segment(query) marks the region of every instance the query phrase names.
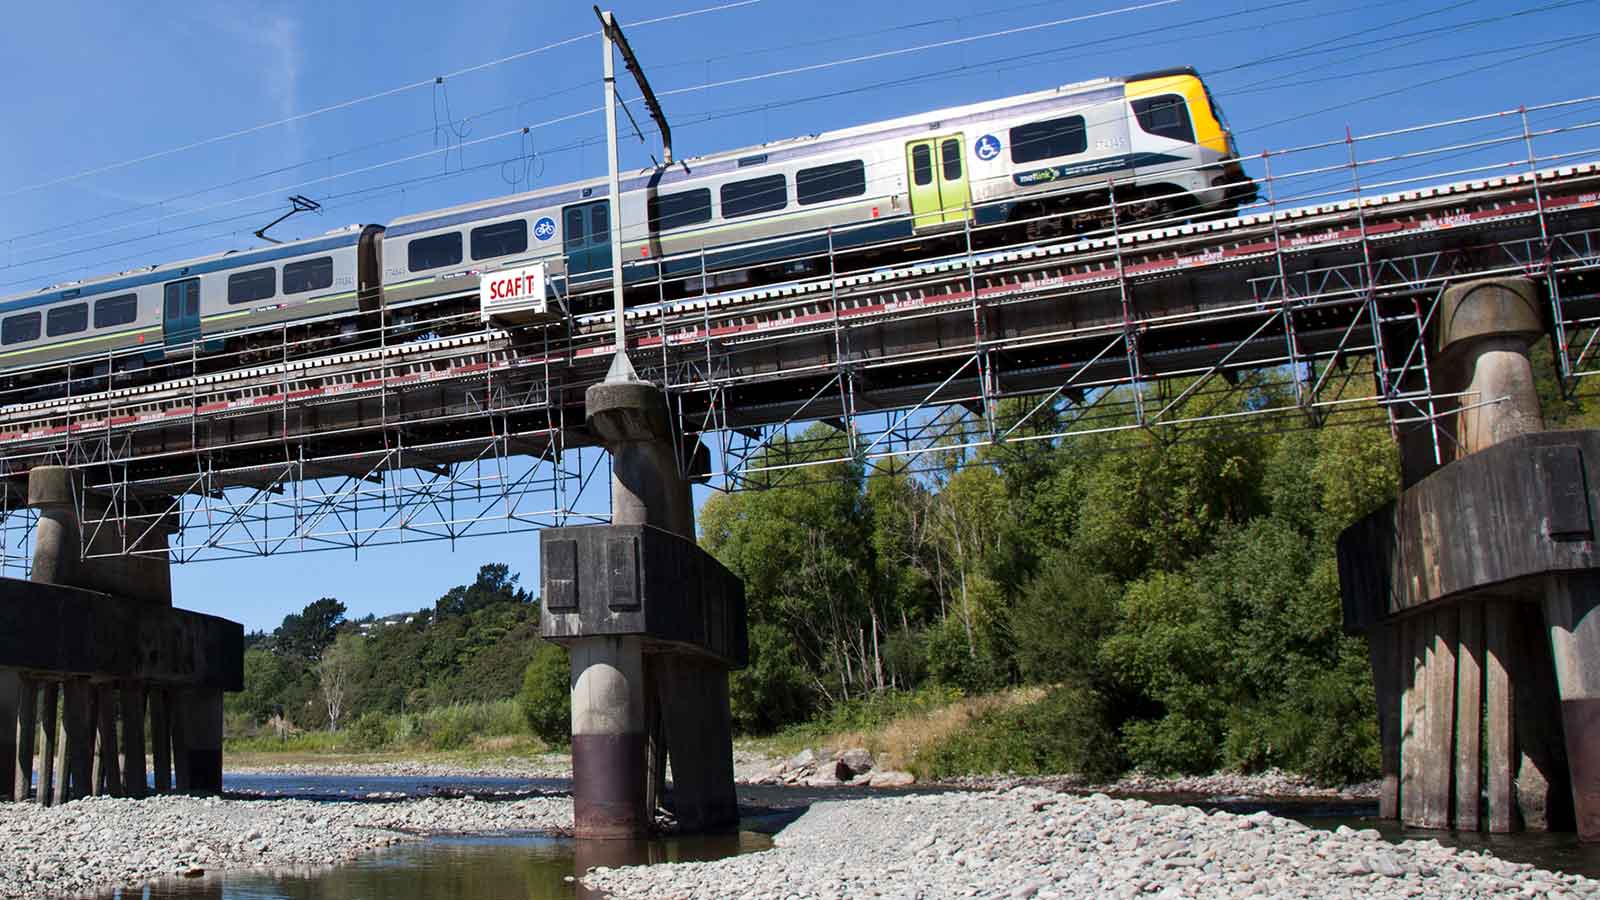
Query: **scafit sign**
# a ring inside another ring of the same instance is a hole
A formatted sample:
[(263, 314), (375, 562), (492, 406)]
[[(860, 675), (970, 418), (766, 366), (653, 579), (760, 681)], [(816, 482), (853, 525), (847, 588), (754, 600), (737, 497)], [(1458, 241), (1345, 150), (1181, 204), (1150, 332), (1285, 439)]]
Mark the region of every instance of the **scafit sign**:
[(546, 265), (542, 262), (527, 266), (482, 273), (479, 278), (480, 320), (487, 321), (494, 317), (518, 314), (545, 315), (548, 311)]

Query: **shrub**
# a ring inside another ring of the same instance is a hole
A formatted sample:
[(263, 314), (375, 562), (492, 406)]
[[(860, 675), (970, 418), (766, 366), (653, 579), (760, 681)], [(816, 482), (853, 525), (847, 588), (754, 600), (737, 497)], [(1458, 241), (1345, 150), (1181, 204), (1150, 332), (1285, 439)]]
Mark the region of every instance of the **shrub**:
[(1007, 683), (1004, 664), (997, 656), (992, 638), (987, 629), (979, 623), (974, 624), (970, 641), (964, 622), (958, 614), (953, 614), (926, 630), (927, 667), (929, 675), (936, 683), (974, 694), (996, 690)]
[(558, 645), (541, 640), (524, 673), (522, 689), (516, 700), (528, 729), (537, 737), (549, 744), (561, 745), (569, 742), (571, 725), (570, 686), (570, 664), (567, 651)]
[(1041, 562), (1038, 573), (1024, 585), (1009, 616), (1016, 660), (1023, 680), (1035, 683), (1052, 683), (1071, 680), (1086, 684), (1096, 673), (1098, 645), (1115, 626), (1119, 588), (1110, 579), (1075, 562), (1065, 551), (1056, 551)]
[(770, 623), (751, 623), (749, 627), (749, 664), (730, 677), (730, 697), (734, 729), (743, 734), (765, 734), (803, 720), (813, 709), (814, 695), (809, 685), (807, 670), (793, 649), (794, 637)]
[(1092, 690), (1074, 686), (1055, 687), (1036, 702), (1019, 707), (998, 707), (976, 714), (967, 725), (933, 747), (919, 753), (911, 766), (919, 776), (932, 778), (1001, 772), (1024, 774), (1078, 774), (1098, 778), (1112, 776), (1123, 767), (1113, 730), (1108, 726), (1104, 701)]
[(375, 712), (368, 712), (355, 721), (348, 731), (347, 739), (352, 749), (367, 750), (378, 750), (394, 742), (397, 722), (391, 717)]

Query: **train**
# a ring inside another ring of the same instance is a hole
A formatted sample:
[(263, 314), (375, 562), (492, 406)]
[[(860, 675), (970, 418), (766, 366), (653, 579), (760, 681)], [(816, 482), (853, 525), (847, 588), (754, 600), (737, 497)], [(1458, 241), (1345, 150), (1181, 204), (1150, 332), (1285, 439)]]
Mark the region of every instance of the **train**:
[[(624, 174), (620, 192), (622, 272), (630, 303), (805, 277), (829, 266), (881, 265), (911, 255), (1105, 226), (1112, 192), (1123, 220), (1228, 215), (1257, 198), (1221, 109), (1194, 68), (1183, 67), (1083, 82), (677, 161)], [(571, 313), (607, 307), (613, 268), (608, 180), (603, 177), (338, 230), (318, 237), (169, 263), (0, 298), (0, 388), (11, 403), (33, 373), (79, 359), (101, 376), (107, 367), (121, 377), (180, 358), (227, 357), (232, 365), (249, 364), (289, 339), (306, 348), (361, 341), (379, 321), (388, 329), (437, 319), (475, 306), (478, 275), (543, 262), (553, 291)]]

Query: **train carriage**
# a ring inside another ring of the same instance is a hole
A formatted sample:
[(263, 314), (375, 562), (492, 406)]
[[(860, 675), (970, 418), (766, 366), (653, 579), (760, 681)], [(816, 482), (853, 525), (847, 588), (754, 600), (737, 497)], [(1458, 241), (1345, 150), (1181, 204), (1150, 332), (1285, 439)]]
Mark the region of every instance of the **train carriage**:
[[(354, 227), (327, 235), (246, 252), (229, 252), (127, 272), (104, 278), (53, 287), (32, 294), (0, 299), (0, 368), (14, 374), (69, 359), (107, 360), (100, 370), (141, 369), (179, 354), (243, 346), (263, 331), (262, 342), (276, 345), (284, 322), (303, 329), (311, 320), (340, 317), (358, 307), (363, 285), (360, 279), (361, 256), (375, 252), (378, 229)], [(370, 305), (377, 302), (377, 284), (366, 284)]]
[[(1236, 161), (1232, 140), (1201, 79), (1190, 69), (1173, 69), (1122, 78), (1109, 78), (691, 159), (671, 167), (642, 170), (622, 178), (621, 214), (625, 280), (630, 285), (659, 281), (658, 296), (815, 272), (817, 259), (833, 252), (879, 247), (974, 224), (986, 228), (1104, 204), (1108, 179), (1118, 178), (1119, 202), (1150, 198), (1147, 214), (1227, 211), (1254, 199), (1254, 187)], [(390, 225), (384, 239), (384, 290), (390, 304), (471, 291), (476, 283), (462, 278), (476, 272), (543, 261), (569, 295), (602, 290), (609, 284), (611, 249), (607, 183), (598, 179), (403, 218)]]

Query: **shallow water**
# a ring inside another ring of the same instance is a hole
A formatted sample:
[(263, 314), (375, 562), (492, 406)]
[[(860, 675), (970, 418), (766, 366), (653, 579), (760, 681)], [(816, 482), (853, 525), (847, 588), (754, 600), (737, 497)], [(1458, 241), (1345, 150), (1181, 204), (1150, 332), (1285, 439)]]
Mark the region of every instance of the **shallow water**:
[(297, 870), (247, 871), (164, 882), (111, 894), (117, 900), (397, 900), (410, 897), (429, 900), (477, 900), (587, 898), (595, 896), (586, 890), (579, 894), (574, 875), (591, 867), (713, 859), (765, 849), (772, 843), (768, 836), (750, 831), (733, 834), (644, 842), (584, 842), (538, 835), (508, 835), (495, 837), (439, 838), (368, 853), (344, 865)]
[[(591, 867), (712, 859), (765, 849), (771, 845), (770, 835), (797, 818), (814, 802), (938, 790), (924, 787), (890, 791), (855, 788), (813, 788), (740, 785), (741, 832), (643, 842), (580, 842), (567, 838), (525, 834), (484, 837), (436, 838), (372, 852), (341, 866), (293, 871), (249, 871), (168, 882), (111, 894), (118, 900), (470, 900), (589, 898), (571, 879)], [(1388, 841), (1426, 840), (1549, 869), (1600, 878), (1600, 846), (1580, 845), (1573, 834), (1488, 835), (1411, 829), (1377, 819), (1375, 803), (1281, 800), (1207, 796), (1149, 795), (1140, 799), (1246, 814), (1262, 810), (1319, 828), (1377, 828)], [(481, 799), (570, 791), (570, 780), (471, 777), (228, 775), (229, 793), (357, 801), (375, 794), (382, 797), (474, 794)]]

